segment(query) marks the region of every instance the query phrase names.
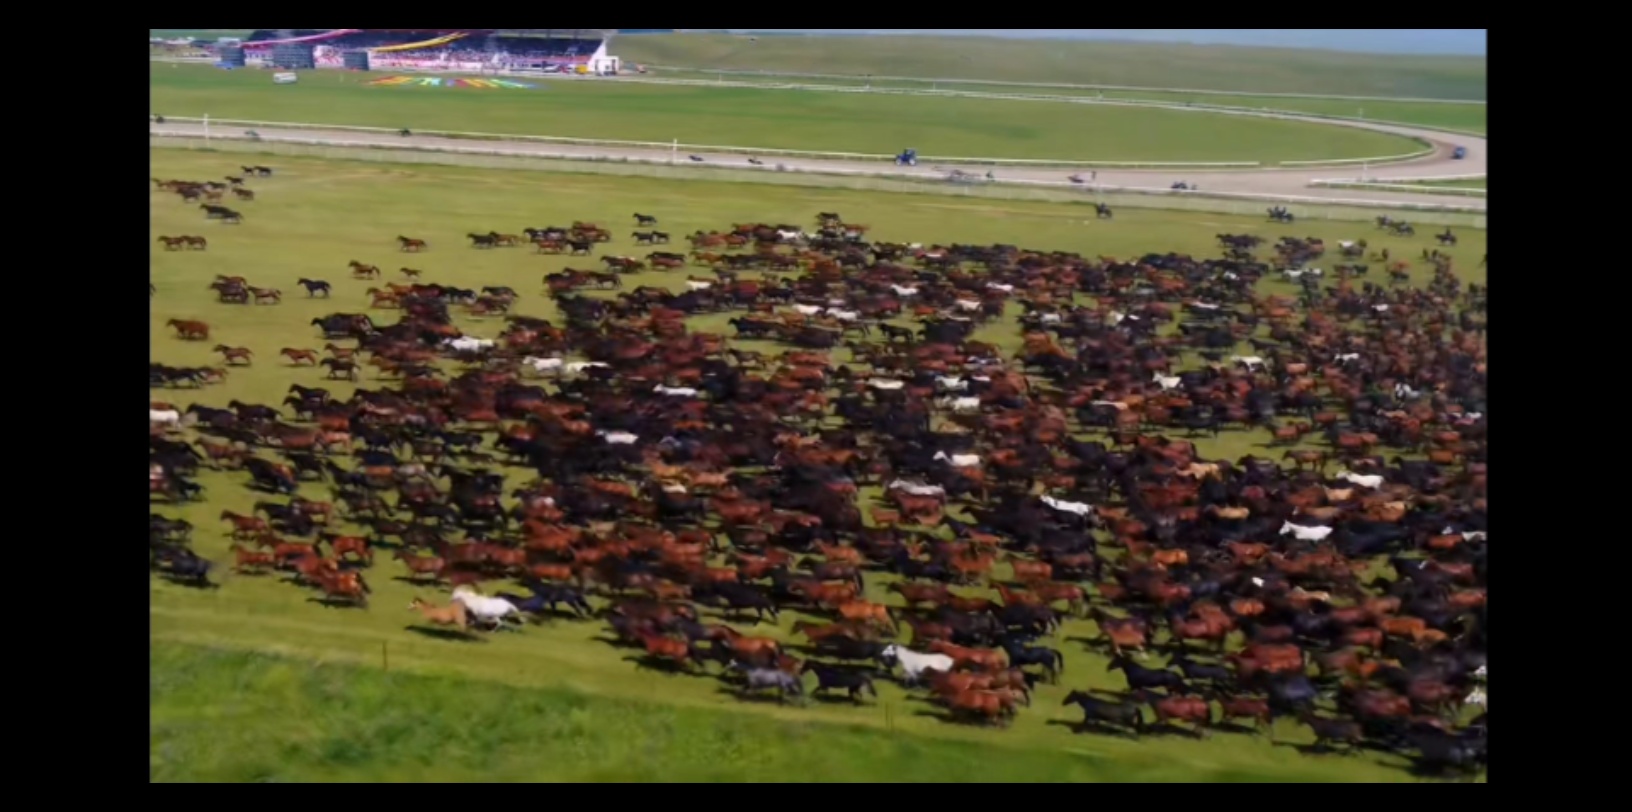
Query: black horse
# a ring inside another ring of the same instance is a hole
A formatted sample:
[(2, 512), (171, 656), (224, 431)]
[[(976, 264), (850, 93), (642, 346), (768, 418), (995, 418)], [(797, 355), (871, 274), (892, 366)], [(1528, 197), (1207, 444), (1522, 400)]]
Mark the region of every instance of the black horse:
[(332, 285), (326, 281), (301, 278), (296, 283), (307, 289), (309, 298), (320, 293), (327, 299), (330, 295)]
[(1169, 671), (1148, 669), (1140, 666), (1121, 656), (1116, 656), (1110, 662), (1106, 671), (1122, 670), (1131, 691), (1137, 692), (1157, 688), (1163, 688), (1174, 694), (1186, 691), (1186, 685), (1182, 677)]
[(1012, 667), (1021, 668), (1029, 665), (1042, 666), (1048, 673), (1050, 682), (1056, 682), (1060, 674), (1064, 672), (1065, 662), (1063, 653), (1052, 648), (1023, 646), (1007, 640), (1004, 645)]
[(863, 692), (877, 700), (878, 694), (871, 678), (865, 674), (845, 669), (825, 667), (812, 662), (806, 662), (800, 674), (813, 673), (817, 674), (819, 685), (811, 694), (822, 694), (831, 690), (844, 690), (853, 703), (860, 704)]
[(1144, 729), (1142, 710), (1136, 705), (1099, 700), (1084, 692), (1072, 691), (1063, 702), (1062, 706), (1078, 705), (1085, 713), (1084, 725), (1095, 724), (1105, 724), (1116, 725), (1130, 729), (1137, 735), (1142, 734)]

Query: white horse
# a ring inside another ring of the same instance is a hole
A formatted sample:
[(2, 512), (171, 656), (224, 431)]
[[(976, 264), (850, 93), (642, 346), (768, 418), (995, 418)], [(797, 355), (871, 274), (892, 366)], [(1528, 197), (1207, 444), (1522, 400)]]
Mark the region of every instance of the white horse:
[(1360, 355), (1357, 353), (1347, 353), (1335, 355), (1334, 362), (1340, 364), (1360, 361)]
[(1464, 705), (1476, 705), (1482, 708), (1487, 708), (1487, 695), (1485, 690), (1476, 687), (1464, 700)]
[(980, 412), (981, 402), (978, 397), (956, 397), (954, 398), (943, 398), (937, 403), (941, 407), (957, 413), (969, 413)]
[(1324, 526), (1308, 527), (1297, 525), (1286, 521), (1280, 531), (1280, 535), (1293, 534), (1297, 540), (1317, 542), (1322, 541), (1332, 534), (1333, 528)]
[(961, 299), (957, 299), (954, 303), (957, 308), (965, 312), (974, 312), (980, 310), (982, 306), (981, 302), (977, 300)]
[(905, 383), (901, 381), (890, 379), (875, 378), (869, 380), (868, 384), (871, 388), (883, 391), (895, 391), (905, 388)]
[(913, 496), (923, 497), (928, 496), (940, 497), (945, 496), (945, 489), (937, 485), (929, 485), (901, 480), (894, 480), (887, 486), (887, 490), (902, 490)]
[(493, 340), (476, 338), (466, 336), (446, 340), (445, 345), (458, 352), (479, 352), (494, 348), (497, 343)]
[(791, 306), (793, 310), (807, 317), (819, 315), (823, 309), (822, 307), (813, 305), (795, 304)]
[(992, 290), (996, 290), (1005, 294), (1012, 293), (1014, 289), (1013, 285), (994, 282), (987, 282), (985, 288)]
[(958, 468), (981, 467), (981, 456), (972, 454), (948, 454), (943, 451), (935, 454), (932, 460), (948, 462), (952, 466)]
[(1256, 371), (1266, 365), (1265, 361), (1262, 357), (1256, 356), (1231, 356), (1229, 360), (1233, 363), (1246, 367), (1250, 371)]
[(466, 587), (459, 587), (453, 592), (452, 599), (463, 603), (472, 615), (483, 621), (493, 623), (495, 628), (505, 628), (505, 621), (513, 617), (520, 623), (522, 619), (521, 612), (515, 605), (504, 599), (487, 597), (477, 594)]
[(156, 410), (150, 408), (150, 424), (160, 424), (170, 427), (179, 427), (181, 419), (181, 413), (174, 410)]
[(906, 297), (912, 297), (918, 295), (919, 289), (915, 287), (895, 285), (892, 283), (891, 287), (897, 296)]
[(699, 393), (698, 389), (681, 387), (668, 387), (661, 385), (657, 385), (653, 391), (661, 395), (677, 397), (697, 397)]
[(524, 359), (524, 363), (540, 374), (547, 374), (559, 372), (565, 369), (566, 363), (562, 358), (541, 358), (528, 356)]
[(891, 644), (880, 653), (881, 660), (887, 664), (900, 665), (908, 682), (915, 685), (919, 683), (926, 672), (950, 673), (956, 662), (949, 656), (937, 654), (924, 654), (907, 649), (899, 645)]
[(687, 288), (693, 291), (700, 291), (707, 290), (713, 287), (714, 283), (712, 281), (700, 280), (686, 280)]
[(598, 431), (597, 434), (605, 439), (608, 444), (615, 445), (633, 445), (639, 440), (638, 435), (623, 431)]
[(1360, 475), (1344, 470), (1337, 473), (1336, 478), (1341, 479), (1362, 487), (1373, 490), (1380, 488), (1386, 482), (1382, 475)]
[(1182, 383), (1182, 379), (1178, 376), (1164, 376), (1156, 372), (1153, 376), (1153, 381), (1159, 385), (1164, 390), (1170, 390), (1178, 388)]
[(852, 311), (834, 308), (828, 308), (825, 313), (838, 321), (845, 322), (855, 322), (860, 320), (862, 314), (857, 311)]
[(566, 368), (569, 373), (574, 374), (581, 374), (586, 370), (592, 368), (609, 368), (610, 365), (604, 362), (591, 362), (575, 362), (567, 364)]
[(1044, 494), (1040, 499), (1044, 504), (1056, 510), (1073, 514), (1083, 518), (1089, 517), (1093, 511), (1093, 507), (1088, 504), (1060, 500)]
[(952, 376), (937, 376), (936, 381), (937, 387), (943, 391), (958, 392), (967, 391), (969, 382), (960, 377)]

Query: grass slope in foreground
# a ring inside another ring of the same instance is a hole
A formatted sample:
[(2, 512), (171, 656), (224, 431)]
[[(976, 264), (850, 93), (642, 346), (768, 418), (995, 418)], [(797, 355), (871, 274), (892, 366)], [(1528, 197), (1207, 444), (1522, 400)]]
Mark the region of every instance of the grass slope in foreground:
[(207, 782), (256, 783), (334, 782), (425, 783), (616, 782), (1068, 783), (1338, 781), (1335, 771), (1312, 768), (1304, 772), (1201, 765), (1159, 757), (1109, 760), (1086, 751), (943, 740), (876, 729), (599, 698), (561, 689), (531, 689), (446, 675), (431, 676), (343, 664), (322, 664), (265, 654), (159, 642), (150, 651), (150, 777), (154, 783)]
[(629, 64), (649, 63), (674, 67), (952, 79), (1081, 84), (1251, 92), (1481, 100), (1486, 98), (1487, 63), (1484, 57), (1387, 55), (1297, 49), (960, 37), (900, 36), (761, 37), (754, 43), (746, 36), (715, 34), (673, 34), (617, 38), (613, 51)]
[(1191, 162), (1325, 160), (1394, 156), (1421, 150), (1412, 139), (1333, 125), (1155, 109), (1057, 103), (653, 85), (589, 81), (541, 81), (537, 90), (484, 90), (437, 87), (370, 87), (365, 74), (337, 71), (308, 72), (299, 85), (277, 86), (260, 71), (224, 71), (208, 66), (150, 62), (151, 112), (168, 115), (508, 134), (539, 135), (821, 151), (891, 154), (912, 147), (927, 155), (1034, 159)]
[[(190, 520), (198, 553), (220, 563), (221, 589), (202, 593), (154, 579), (149, 592), (152, 643), (213, 646), (363, 667), (314, 686), (294, 664), (254, 678), (264, 662), (222, 668), (154, 656), (155, 693), (155, 770), (177, 780), (209, 774), (237, 778), (441, 778), (628, 777), (596, 753), (641, 751), (654, 736), (663, 744), (650, 776), (876, 780), (884, 768), (901, 780), (1288, 780), (1401, 781), (1410, 777), (1394, 757), (1310, 757), (1262, 738), (1218, 733), (1207, 741), (1155, 736), (1139, 742), (1069, 732), (1081, 713), (1060, 706), (1069, 689), (1126, 687), (1100, 654), (1073, 640), (1097, 635), (1093, 623), (1073, 620), (1050, 645), (1063, 650), (1068, 664), (1060, 686), (1045, 686), (1007, 731), (947, 725), (892, 684), (879, 684), (884, 707), (815, 703), (800, 709), (737, 702), (713, 679), (667, 676), (637, 669), (627, 653), (600, 642), (601, 623), (554, 621), (470, 644), (435, 640), (409, 630), (411, 597), (446, 598), (394, 580), (407, 572), (384, 553), (368, 576), (374, 591), (369, 610), (326, 609), (276, 577), (233, 576), (220, 511), (250, 512), (261, 496), (244, 487), (245, 475), (202, 472), (207, 500), (181, 508), (155, 505), (155, 512)], [(1153, 210), (1121, 210), (1113, 223), (1095, 222), (1088, 207), (690, 181), (685, 182), (153, 150), (150, 173), (163, 178), (219, 178), (245, 163), (270, 163), (278, 174), (249, 184), (259, 192), (240, 227), (207, 224), (195, 206), (155, 193), (150, 214), (151, 234), (207, 234), (207, 252), (151, 252), (150, 338), (153, 360), (175, 365), (214, 365), (213, 344), (250, 347), (258, 357), (217, 387), (152, 393), (177, 404), (279, 403), (292, 383), (328, 388), (339, 400), (352, 396), (352, 386), (278, 360), (279, 348), (323, 346), (309, 322), (318, 315), (366, 310), (368, 282), (348, 278), (348, 260), (381, 264), (394, 282), (402, 265), (426, 270), (425, 281), (464, 286), (507, 284), (521, 292), (518, 314), (560, 319), (540, 288), (542, 275), (586, 262), (513, 250), (466, 249), (462, 234), (588, 219), (614, 227), (610, 253), (636, 253), (623, 226), (635, 210), (658, 215), (675, 235), (751, 220), (806, 223), (815, 211), (838, 211), (884, 240), (1017, 244), (1116, 256), (1171, 250), (1212, 256), (1215, 232), (1315, 234), (1332, 242), (1363, 236), (1401, 256), (1415, 256), (1433, 240), (1379, 237), (1366, 223), (1307, 222), (1292, 231), (1254, 218)], [(218, 305), (205, 287), (220, 272), (285, 290), (285, 304), (259, 307)], [(1206, 458), (1263, 452), (1268, 435), (1234, 433), (1198, 442)], [(204, 319), (216, 328), (211, 342), (177, 342), (163, 323), (171, 317)], [(333, 299), (308, 299), (293, 281), (303, 275), (333, 282)], [(624, 284), (683, 288), (684, 272), (639, 274)], [(1019, 333), (1011, 319), (977, 335), (1013, 351)], [(456, 316), (461, 330), (493, 338), (505, 323)], [(729, 334), (728, 313), (687, 320), (692, 330)], [(391, 240), (397, 233), (430, 240), (424, 255), (401, 255)], [(1484, 253), (1484, 233), (1460, 228), (1462, 258)], [(788, 640), (798, 613), (788, 612), (779, 627), (757, 626), (753, 632)], [(869, 578), (868, 598), (900, 606), (882, 578)], [(375, 671), (388, 655), (392, 681), (404, 671), (436, 680), (386, 683)], [(1308, 744), (1309, 731), (1289, 722), (1275, 731), (1281, 741)], [(327, 487), (307, 483), (300, 495), (328, 500)], [(1273, 280), (1260, 293), (1294, 293), (1295, 287)], [(747, 349), (777, 353), (773, 345), (733, 342)], [(1465, 279), (1483, 283), (1483, 271), (1468, 269)], [(532, 474), (511, 468), (512, 486)], [(382, 386), (370, 370), (360, 385)]]

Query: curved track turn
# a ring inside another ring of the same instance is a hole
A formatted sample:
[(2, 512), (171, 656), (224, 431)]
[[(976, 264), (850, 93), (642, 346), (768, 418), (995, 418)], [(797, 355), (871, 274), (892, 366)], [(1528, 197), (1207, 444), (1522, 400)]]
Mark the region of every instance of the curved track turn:
[[(1096, 182), (1105, 186), (1166, 188), (1181, 180), (1208, 191), (1344, 200), (1362, 199), (1384, 203), (1456, 205), (1485, 210), (1486, 200), (1396, 191), (1311, 187), (1311, 181), (1360, 175), (1360, 166), (1349, 165), (1340, 167), (1255, 170), (1099, 169)], [(671, 160), (671, 151), (663, 148), (564, 144), (521, 140), (472, 140), (415, 135), (409, 143), (396, 134), (322, 129), (318, 127), (276, 127), (257, 125), (263, 135), (309, 141), (353, 143), (375, 147), (488, 148), (525, 155), (571, 159), (624, 159), (661, 163)], [(1394, 179), (1486, 173), (1488, 140), (1481, 136), (1459, 135), (1406, 126), (1276, 114), (1272, 117), (1338, 126), (1348, 126), (1417, 138), (1434, 145), (1434, 153), (1423, 158), (1364, 169), (1368, 180), (1386, 184)], [(794, 170), (851, 172), (888, 171), (894, 174), (942, 178), (948, 169), (922, 164), (916, 167), (898, 167), (875, 161), (765, 157), (766, 164), (784, 164)], [(1062, 182), (1077, 169), (1003, 166), (994, 170), (998, 180)], [(695, 153), (712, 166), (747, 168), (746, 154), (705, 152), (681, 154), (680, 161), (689, 163), (688, 156)], [(202, 125), (168, 122), (150, 125), (151, 135), (197, 137), (205, 135)], [(1455, 146), (1466, 148), (1466, 157), (1458, 161), (1450, 157)]]

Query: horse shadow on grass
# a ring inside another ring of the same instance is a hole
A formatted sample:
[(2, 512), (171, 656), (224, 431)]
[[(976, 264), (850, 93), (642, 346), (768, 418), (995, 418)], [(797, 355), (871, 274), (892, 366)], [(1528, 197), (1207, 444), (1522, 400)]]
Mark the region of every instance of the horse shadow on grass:
[(410, 625), (404, 629), (427, 638), (447, 642), (476, 643), (486, 643), (485, 638), (473, 634), (467, 630), (458, 630)]
[(735, 687), (721, 684), (714, 693), (718, 696), (729, 697), (746, 704), (787, 706), (796, 707), (802, 707), (809, 703), (808, 695), (786, 695), (779, 692), (761, 691), (743, 691), (740, 686)]
[(207, 579), (202, 580), (194, 578), (174, 575), (162, 572), (159, 577), (168, 583), (181, 587), (203, 591), (212, 591), (220, 589), (221, 585)]
[(689, 676), (705, 676), (707, 672), (701, 669), (690, 670), (668, 659), (655, 657), (648, 655), (631, 655), (623, 658), (623, 662), (634, 662), (638, 670), (649, 670), (672, 676), (678, 675)]
[(1002, 730), (1012, 724), (1012, 719), (1007, 723), (1000, 723), (977, 719), (942, 709), (935, 710), (925, 709), (913, 711), (912, 716), (916, 717), (933, 719), (943, 724), (962, 728)]
[(348, 598), (326, 597), (313, 596), (307, 598), (306, 603), (315, 603), (329, 609), (364, 609), (365, 607)]
[(1139, 741), (1141, 737), (1133, 732), (1116, 728), (1105, 724), (1094, 722), (1073, 722), (1066, 720), (1050, 720), (1046, 724), (1051, 727), (1062, 727), (1077, 735), (1090, 734), (1124, 739), (1132, 741)]

